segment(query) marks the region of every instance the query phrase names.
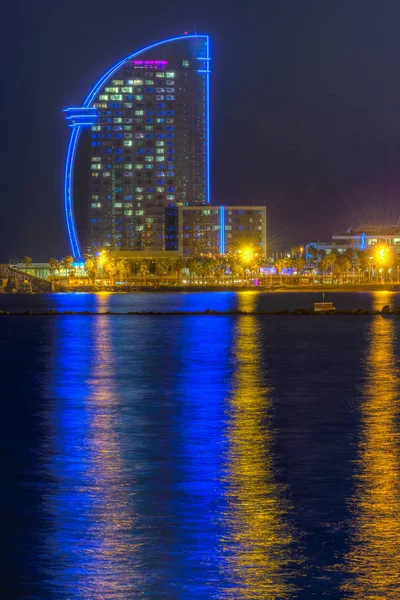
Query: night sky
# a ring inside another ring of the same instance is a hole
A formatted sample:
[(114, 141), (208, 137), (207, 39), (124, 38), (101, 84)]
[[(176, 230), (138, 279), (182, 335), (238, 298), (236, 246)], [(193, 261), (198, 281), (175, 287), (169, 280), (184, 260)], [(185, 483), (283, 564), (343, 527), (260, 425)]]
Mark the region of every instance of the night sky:
[(96, 80), (116, 61), (148, 44), (193, 30), (212, 36), (212, 197), (214, 203), (259, 204), (268, 206), (270, 251), (281, 251), (296, 243), (328, 239), (333, 232), (364, 223), (395, 224), (400, 216), (400, 2), (396, 0), (267, 0), (240, 2), (232, 0), (173, 1), (101, 0), (3, 0), (0, 17), (0, 43), (2, 47), (2, 89), (0, 104), (2, 119), (0, 218), (0, 262), (28, 254), (38, 261), (69, 253), (63, 210), (63, 172), (68, 130), (61, 111), (67, 106), (80, 105)]

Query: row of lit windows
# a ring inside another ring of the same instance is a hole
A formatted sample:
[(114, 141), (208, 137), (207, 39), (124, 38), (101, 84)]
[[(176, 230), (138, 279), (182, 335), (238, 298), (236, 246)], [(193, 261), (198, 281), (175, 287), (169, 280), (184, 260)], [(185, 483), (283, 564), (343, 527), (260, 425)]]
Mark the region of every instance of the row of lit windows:
[[(168, 71), (166, 72), (157, 72), (155, 73), (155, 77), (160, 78), (168, 78), (170, 79), (175, 77), (175, 72)], [(133, 82), (139, 81), (143, 81), (138, 79), (133, 79), (135, 80), (125, 80), (125, 84), (128, 85), (135, 85), (137, 84)], [(113, 79), (112, 84), (118, 86), (124, 85), (124, 81), (122, 80), (114, 80)], [(154, 74), (152, 73), (147, 73), (144, 75), (149, 76), (154, 76)]]
[[(122, 87), (120, 91), (119, 88), (105, 88), (105, 94), (101, 94), (97, 97), (99, 101), (118, 100), (122, 100), (123, 98), (121, 94), (133, 94), (134, 92), (133, 87)], [(155, 90), (156, 94), (169, 93), (175, 94), (175, 87), (156, 87)], [(143, 95), (141, 95), (142, 89), (136, 88), (135, 94), (135, 99), (143, 100)], [(155, 81), (145, 81), (145, 85), (153, 85)]]

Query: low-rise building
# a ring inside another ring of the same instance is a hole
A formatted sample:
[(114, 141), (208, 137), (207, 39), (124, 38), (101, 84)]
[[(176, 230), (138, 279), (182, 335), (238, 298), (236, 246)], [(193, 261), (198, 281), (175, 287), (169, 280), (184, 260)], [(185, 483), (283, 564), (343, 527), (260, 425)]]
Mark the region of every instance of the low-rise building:
[(342, 255), (347, 249), (360, 250), (370, 249), (379, 244), (383, 244), (391, 246), (396, 254), (400, 254), (400, 225), (381, 227), (379, 226), (362, 226), (351, 228), (344, 232), (332, 235), (332, 242), (311, 242), (306, 245), (306, 256), (307, 260), (312, 260), (312, 255), (310, 252), (310, 247), (314, 247), (319, 251), (324, 250), (328, 255), (333, 249), (337, 249)]
[(196, 206), (176, 205), (167, 207), (165, 223), (166, 239), (166, 251), (178, 251), (184, 256), (198, 256), (202, 254), (222, 255), (227, 253), (234, 252), (246, 245), (258, 246), (266, 257), (267, 236), (266, 208), (262, 206), (226, 206), (218, 205)]

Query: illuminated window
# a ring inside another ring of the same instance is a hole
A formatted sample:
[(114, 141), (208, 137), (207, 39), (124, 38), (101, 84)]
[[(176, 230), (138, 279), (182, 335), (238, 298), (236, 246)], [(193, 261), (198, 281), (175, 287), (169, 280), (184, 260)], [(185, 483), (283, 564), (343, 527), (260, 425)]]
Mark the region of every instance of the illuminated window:
[(92, 131), (101, 131), (101, 126), (99, 125), (94, 125), (96, 126), (92, 126)]
[(125, 140), (124, 142), (124, 146), (127, 147), (132, 147), (133, 145), (133, 141), (131, 140)]
[(144, 211), (142, 210), (136, 210), (135, 213), (135, 215), (140, 216), (144, 214)]
[(166, 92), (169, 93), (175, 93), (175, 88), (166, 88)]
[(144, 115), (144, 111), (142, 110), (135, 110), (135, 115)]
[(144, 187), (137, 187), (134, 189), (136, 190), (134, 191), (139, 193), (144, 191), (143, 188)]
[(163, 162), (165, 159), (165, 157), (163, 156), (157, 156), (156, 158), (156, 162)]
[(115, 101), (119, 101), (123, 100), (123, 96), (118, 94), (114, 94), (110, 95), (110, 100)]
[(92, 164), (91, 167), (93, 170), (101, 170), (102, 166), (101, 168), (101, 164)]
[(165, 76), (170, 79), (175, 77), (175, 72), (166, 72)]
[(156, 141), (156, 146), (164, 146), (165, 142), (163, 141)]
[(157, 148), (156, 151), (157, 154), (164, 154), (165, 150), (163, 148), (159, 149), (161, 148)]
[(156, 187), (156, 192), (164, 192), (165, 188), (163, 187)]
[[(138, 195), (136, 195), (136, 200), (143, 200), (144, 196), (140, 194)], [(138, 206), (140, 205), (139, 203)]]
[(156, 77), (159, 78), (165, 78), (165, 73), (162, 73), (158, 72), (157, 74), (156, 72)]
[(165, 119), (164, 121), (164, 118), (157, 118), (156, 121), (156, 123), (164, 123)]
[(115, 123), (122, 123), (122, 118), (116, 117), (118, 118), (114, 118), (113, 121)]
[(175, 100), (175, 96), (173, 95), (167, 95), (166, 98), (167, 100), (171, 101)]
[(98, 200), (99, 198), (99, 196), (97, 195), (92, 195), (92, 200)]
[(139, 225), (135, 227), (136, 231), (143, 231), (144, 227), (143, 225)]
[(104, 101), (108, 101), (109, 97), (108, 94), (101, 94), (103, 95), (99, 95), (99, 100)]
[(127, 169), (132, 169), (133, 167), (134, 166), (130, 163), (126, 163), (125, 165), (124, 163), (124, 168)]
[(132, 130), (132, 126), (130, 125), (125, 125), (123, 129), (125, 130), (123, 131), (130, 131)]
[(143, 164), (138, 163), (136, 164), (135, 165), (135, 169), (138, 170), (144, 169), (143, 168)]
[(144, 96), (142, 95), (135, 95), (135, 100), (140, 101), (142, 101), (144, 98)]
[(154, 81), (152, 80), (145, 80), (145, 85), (153, 85), (154, 83)]
[(144, 133), (135, 133), (135, 137), (136, 139), (140, 139), (144, 138)]
[(111, 173), (107, 171), (106, 171), (102, 173), (103, 177), (107, 177), (111, 176)]
[(124, 215), (128, 216), (132, 216), (133, 212), (132, 210), (124, 210)]
[(122, 203), (114, 203), (114, 207), (117, 208), (122, 208), (123, 204), (122, 206)]
[(146, 164), (145, 167), (147, 169), (153, 169), (153, 164), (149, 163), (151, 164)]
[(165, 88), (156, 88), (156, 93), (163, 93), (165, 92)]
[(164, 95), (156, 95), (156, 100), (164, 100)]
[(99, 162), (101, 161), (101, 157), (93, 156), (92, 158), (92, 162)]
[(167, 200), (174, 200), (175, 196), (173, 195), (168, 195), (166, 196)]
[(121, 80), (114, 80), (112, 81), (113, 85), (123, 85), (124, 82)]
[(129, 87), (122, 87), (121, 91), (124, 93), (131, 93), (133, 92), (133, 88), (128, 86)]
[(153, 126), (150, 125), (146, 125), (145, 127), (145, 131), (153, 131)]
[(119, 87), (106, 87), (105, 90), (105, 92), (112, 93), (118, 93), (119, 91)]
[(133, 104), (130, 102), (125, 102), (124, 105), (125, 108), (132, 108)]
[(97, 202), (98, 203), (92, 203), (91, 206), (93, 208), (101, 208), (101, 203)]
[(152, 156), (145, 156), (145, 161), (148, 162), (152, 162), (154, 161), (154, 157)]
[(138, 79), (134, 79), (136, 80), (133, 80), (133, 84), (136, 86), (139, 85), (143, 85), (143, 80)]

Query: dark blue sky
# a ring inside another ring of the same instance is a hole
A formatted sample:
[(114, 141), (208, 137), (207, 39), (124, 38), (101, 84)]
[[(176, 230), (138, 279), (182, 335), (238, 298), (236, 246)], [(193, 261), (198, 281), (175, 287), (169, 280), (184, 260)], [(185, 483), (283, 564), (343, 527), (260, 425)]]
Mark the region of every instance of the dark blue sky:
[(213, 36), (212, 134), (213, 200), (217, 203), (266, 204), (269, 212), (269, 234), (274, 252), (292, 244), (327, 238), (333, 232), (359, 223), (395, 223), (400, 215), (400, 3), (396, 0), (336, 0), (332, 2), (317, 0), (250, 0), (242, 4), (226, 0), (194, 2), (187, 0), (140, 2), (133, 0), (70, 0), (64, 3), (52, 0), (4, 0), (1, 8), (0, 41), (2, 48), (2, 183), (0, 195), (0, 261), (29, 253), (36, 260), (45, 260), (51, 255), (64, 255), (69, 251), (63, 213), (62, 180), (68, 130), (61, 111), (66, 106), (79, 105), (97, 78), (117, 61), (145, 45), (193, 29)]

